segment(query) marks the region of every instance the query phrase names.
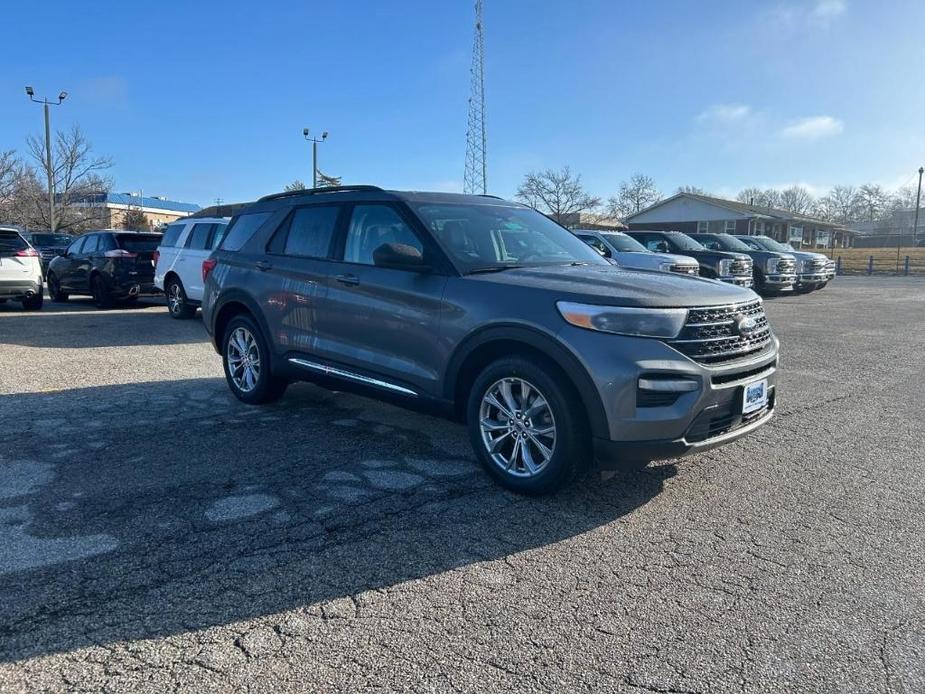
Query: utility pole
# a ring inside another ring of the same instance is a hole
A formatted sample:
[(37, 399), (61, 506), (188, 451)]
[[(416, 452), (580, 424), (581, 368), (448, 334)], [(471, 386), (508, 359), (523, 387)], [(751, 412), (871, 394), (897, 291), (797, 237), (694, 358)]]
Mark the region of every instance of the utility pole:
[(923, 173), (925, 173), (925, 167), (920, 167), (918, 171), (919, 176), (915, 210), (914, 215), (914, 221), (912, 239), (912, 246), (916, 247), (916, 241), (918, 222)]
[(49, 219), (50, 231), (54, 233), (56, 226), (55, 214), (54, 187), (54, 179), (52, 165), (50, 123), (50, 116), (49, 105), (59, 105), (67, 98), (68, 94), (65, 90), (60, 92), (57, 101), (50, 101), (46, 98), (36, 99), (34, 95), (34, 89), (30, 86), (26, 86), (25, 89), (27, 95), (32, 102), (43, 104), (44, 110), (45, 142), (45, 162), (47, 177), (49, 212)]
[(321, 139), (310, 137), (308, 128), (303, 128), (303, 135), (305, 140), (312, 143), (312, 188), (317, 188), (318, 171), (317, 162), (317, 146), (319, 142), (323, 142), (327, 139), (328, 135), (327, 131), (322, 132)]

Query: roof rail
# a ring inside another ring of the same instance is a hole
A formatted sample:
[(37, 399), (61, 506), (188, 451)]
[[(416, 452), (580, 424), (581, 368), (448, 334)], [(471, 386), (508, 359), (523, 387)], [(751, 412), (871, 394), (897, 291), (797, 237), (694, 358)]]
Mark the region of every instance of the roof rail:
[(484, 194), (479, 194), (480, 197), (484, 197), (489, 198), (504, 200), (504, 198), (500, 196), (491, 194), (487, 194), (483, 193)]
[(302, 195), (307, 195), (334, 192), (373, 191), (382, 191), (383, 189), (377, 186), (369, 185), (346, 185), (342, 186), (336, 186), (317, 188), (288, 191), (267, 195), (259, 198), (257, 202), (267, 201)]

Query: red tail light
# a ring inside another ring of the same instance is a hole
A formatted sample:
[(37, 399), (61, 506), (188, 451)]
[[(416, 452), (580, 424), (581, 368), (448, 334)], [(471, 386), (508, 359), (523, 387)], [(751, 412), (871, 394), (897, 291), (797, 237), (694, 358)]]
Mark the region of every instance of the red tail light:
[(202, 278), (204, 283), (212, 271), (213, 271), (217, 264), (217, 259), (208, 258), (202, 262)]
[(40, 257), (40, 254), (32, 247), (28, 248), (17, 251), (15, 255), (19, 257)]
[(109, 258), (133, 258), (137, 257), (137, 253), (132, 252), (121, 249), (116, 249), (104, 252), (104, 257)]

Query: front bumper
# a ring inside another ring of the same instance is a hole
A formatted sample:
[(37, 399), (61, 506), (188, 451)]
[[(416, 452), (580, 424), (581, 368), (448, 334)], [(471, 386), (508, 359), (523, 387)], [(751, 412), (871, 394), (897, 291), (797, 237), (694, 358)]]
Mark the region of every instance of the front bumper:
[(25, 278), (23, 279), (0, 280), (0, 298), (23, 298), (30, 294), (37, 295), (42, 293), (42, 283), (33, 279)]
[(754, 285), (754, 281), (752, 277), (748, 276), (721, 276), (716, 278), (723, 282), (746, 288), (752, 288)]
[[(693, 360), (664, 342), (653, 339), (611, 335), (569, 326), (558, 333), (560, 337), (582, 361), (593, 381), (606, 423), (606, 431), (598, 427), (592, 433), (598, 465), (604, 469), (614, 469), (644, 461), (673, 457), (722, 445), (748, 433), (769, 420), (774, 408), (777, 380), (778, 339), (774, 338), (762, 351), (734, 361), (708, 364)], [(638, 381), (652, 379), (689, 380), (693, 388), (666, 401), (645, 398)], [(765, 379), (768, 385), (769, 407), (742, 419), (743, 390), (747, 384)]]
[(766, 275), (763, 279), (763, 285), (765, 289), (776, 291), (792, 291), (797, 281), (797, 274), (772, 274)]

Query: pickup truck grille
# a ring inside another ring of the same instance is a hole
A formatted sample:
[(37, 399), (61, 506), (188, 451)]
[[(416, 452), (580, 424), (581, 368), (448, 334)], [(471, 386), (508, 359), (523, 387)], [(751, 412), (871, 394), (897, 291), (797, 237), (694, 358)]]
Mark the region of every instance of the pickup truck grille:
[(777, 264), (777, 273), (782, 274), (791, 274), (795, 272), (796, 268), (796, 261), (793, 259), (780, 259)]
[(677, 338), (669, 341), (670, 345), (694, 360), (704, 363), (718, 363), (736, 360), (761, 351), (772, 342), (772, 334), (761, 301), (751, 301), (743, 303), (711, 307), (689, 309), (687, 321)]
[(814, 274), (824, 272), (827, 265), (827, 259), (814, 259), (810, 260), (804, 261), (803, 266), (805, 272)]
[(730, 267), (730, 274), (737, 276), (752, 276), (752, 260), (734, 260)]
[(699, 265), (681, 264), (674, 264), (670, 266), (670, 271), (674, 273), (693, 275), (699, 275)]

